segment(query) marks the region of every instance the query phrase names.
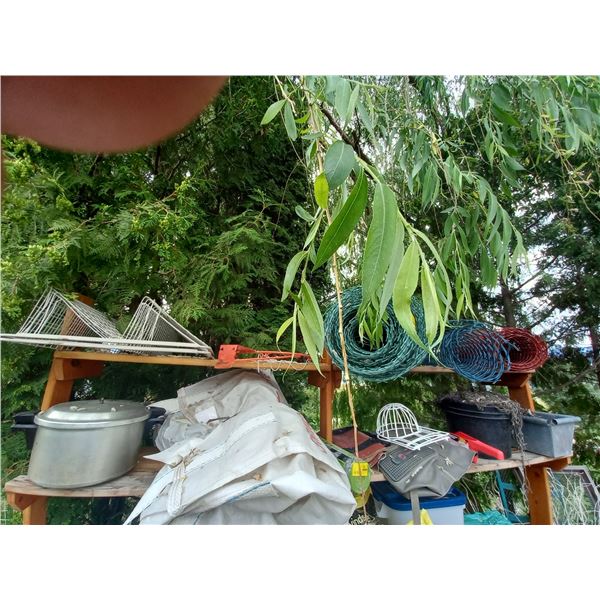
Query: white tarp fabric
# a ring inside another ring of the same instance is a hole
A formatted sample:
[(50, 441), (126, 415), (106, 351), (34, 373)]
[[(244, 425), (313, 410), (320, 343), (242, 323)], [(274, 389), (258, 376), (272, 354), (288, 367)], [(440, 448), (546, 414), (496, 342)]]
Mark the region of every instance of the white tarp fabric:
[(161, 452), (149, 457), (165, 464), (125, 523), (139, 516), (141, 524), (342, 524), (347, 523), (356, 506), (347, 477), (339, 463), (300, 414), (288, 406), (271, 373), (233, 370), (205, 380), (178, 391), (179, 411), (169, 414), (157, 437), (157, 444)]

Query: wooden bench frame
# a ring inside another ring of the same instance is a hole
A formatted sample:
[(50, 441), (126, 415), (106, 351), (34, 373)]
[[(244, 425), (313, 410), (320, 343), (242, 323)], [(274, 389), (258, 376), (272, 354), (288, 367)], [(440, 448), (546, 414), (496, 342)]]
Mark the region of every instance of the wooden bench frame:
[[(23, 524), (45, 524), (47, 515), (47, 501), (49, 497), (92, 497), (141, 496), (161, 464), (151, 460), (141, 459), (133, 470), (123, 477), (101, 485), (73, 490), (59, 490), (39, 488), (24, 475), (6, 483), (5, 490), (8, 504), (15, 509), (23, 512)], [(116, 362), (147, 364), (182, 365), (193, 367), (214, 368), (217, 363), (216, 359), (211, 359), (175, 356), (147, 356), (90, 352), (55, 351), (41, 405), (43, 411), (56, 404), (69, 401), (75, 380), (92, 378), (101, 375), (105, 363)], [(341, 384), (341, 372), (326, 353), (320, 365), (322, 376), (313, 363), (305, 363), (243, 360), (232, 364), (230, 368), (308, 371), (308, 383), (319, 388), (320, 400), (320, 435), (331, 442), (333, 426), (333, 400), (335, 391)], [(530, 523), (535, 524), (552, 524), (552, 504), (547, 469), (559, 470), (570, 464), (570, 457), (550, 458), (528, 453), (524, 458), (530, 513)], [(529, 382), (532, 372), (506, 373), (496, 385), (508, 387), (510, 397), (527, 409), (535, 410)], [(486, 461), (481, 459), (469, 472), (477, 472), (514, 467), (523, 464), (518, 456), (508, 461)], [(433, 366), (423, 366), (413, 369), (413, 373), (453, 373), (450, 369)]]

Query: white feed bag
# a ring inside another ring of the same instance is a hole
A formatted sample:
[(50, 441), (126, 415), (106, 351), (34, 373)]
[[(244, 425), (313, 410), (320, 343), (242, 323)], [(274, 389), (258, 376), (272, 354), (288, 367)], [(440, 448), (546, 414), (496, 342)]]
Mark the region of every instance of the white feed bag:
[(356, 506), (347, 477), (341, 466), (301, 415), (281, 402), (282, 392), (260, 374), (244, 371), (233, 371), (211, 378), (179, 391), (180, 411), (169, 416), (161, 430), (166, 427), (161, 439), (163, 451), (149, 457), (165, 464), (130, 516), (127, 523), (139, 515), (141, 524), (259, 524), (340, 524), (347, 523)]

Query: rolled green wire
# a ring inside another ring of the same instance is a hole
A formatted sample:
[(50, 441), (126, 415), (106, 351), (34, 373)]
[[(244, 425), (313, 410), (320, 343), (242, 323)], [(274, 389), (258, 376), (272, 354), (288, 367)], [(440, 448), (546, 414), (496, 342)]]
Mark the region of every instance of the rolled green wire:
[[(361, 342), (359, 334), (359, 323), (357, 313), (362, 301), (362, 288), (359, 286), (346, 289), (342, 294), (343, 329), (348, 360), (348, 370), (353, 376), (366, 381), (383, 382), (400, 378), (413, 368), (421, 364), (427, 355), (427, 351), (419, 347), (406, 333), (396, 318), (391, 303), (386, 308), (387, 319), (383, 324), (383, 341), (380, 347), (371, 349), (367, 337)], [(343, 371), (344, 367), (339, 330), (339, 320), (338, 305), (335, 301), (327, 309), (324, 316), (325, 344), (333, 362)], [(421, 339), (425, 341), (425, 325), (423, 307), (420, 298), (414, 296), (411, 302), (411, 310), (415, 318), (417, 333)]]

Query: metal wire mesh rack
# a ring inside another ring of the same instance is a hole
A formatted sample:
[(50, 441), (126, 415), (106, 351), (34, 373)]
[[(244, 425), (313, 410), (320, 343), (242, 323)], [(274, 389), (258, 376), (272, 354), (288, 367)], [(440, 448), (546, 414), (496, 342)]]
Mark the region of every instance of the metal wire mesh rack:
[(78, 300), (70, 300), (56, 290), (51, 289), (37, 302), (34, 308), (19, 330), (18, 334), (58, 335), (75, 336), (82, 336), (112, 338), (121, 336), (115, 323), (103, 313)]
[(185, 328), (174, 319), (159, 305), (149, 297), (144, 297), (140, 303), (131, 321), (124, 332), (125, 339), (136, 340), (176, 342), (192, 349), (196, 348), (196, 353), (212, 358), (213, 354), (212, 348)]
[(16, 334), (1, 333), (0, 340), (65, 350), (79, 348), (109, 352), (128, 352), (144, 354), (188, 354), (213, 357), (213, 349), (182, 326), (154, 301), (145, 296), (124, 334), (120, 333), (115, 324), (107, 315), (78, 300), (71, 300), (56, 290), (51, 289), (40, 298), (19, 330)]

